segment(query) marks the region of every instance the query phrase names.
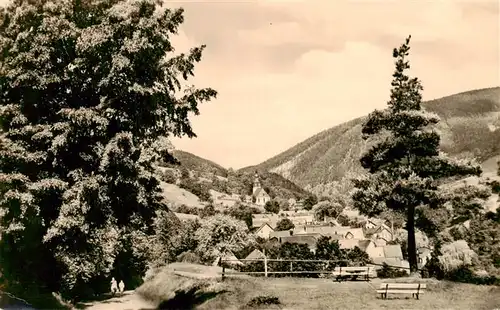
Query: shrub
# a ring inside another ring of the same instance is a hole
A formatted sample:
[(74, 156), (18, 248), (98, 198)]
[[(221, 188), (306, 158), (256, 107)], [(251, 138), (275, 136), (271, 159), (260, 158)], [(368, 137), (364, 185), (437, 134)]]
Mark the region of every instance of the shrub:
[(210, 201), (212, 198), (208, 187), (203, 184), (197, 183), (195, 182), (191, 179), (181, 179), (179, 186), (184, 189), (199, 197), (202, 201)]
[(273, 213), (279, 213), (280, 209), (280, 206), (277, 201), (273, 200), (266, 202), (265, 207), (266, 212)]
[(196, 264), (201, 264), (201, 260), (199, 256), (191, 251), (186, 251), (177, 256), (177, 262), (191, 263)]
[[(238, 270), (241, 272), (264, 272), (265, 270), (263, 261), (250, 261), (243, 265), (239, 265)], [(254, 274), (251, 276), (264, 276), (264, 274)]]
[(284, 231), (289, 230), (295, 228), (295, 226), (291, 220), (287, 218), (284, 218), (277, 222), (275, 230), (278, 231)]
[(496, 181), (491, 182), (491, 186), (493, 194), (494, 193), (498, 193), (496, 194), (500, 193), (500, 182), (495, 180)]
[(248, 307), (259, 307), (271, 305), (280, 305), (281, 303), (278, 297), (272, 296), (259, 296), (252, 298), (247, 304)]
[(175, 184), (177, 180), (177, 177), (173, 170), (165, 170), (161, 175), (162, 182), (163, 181), (167, 183), (174, 184)]
[(463, 265), (447, 272), (446, 271), (445, 278), (448, 280), (456, 282), (467, 283), (482, 285), (500, 285), (500, 278), (493, 276), (479, 276), (473, 273), (471, 266)]
[(405, 277), (408, 275), (406, 271), (397, 268), (391, 267), (384, 262), (383, 265), (382, 269), (378, 270), (376, 275), (380, 278), (392, 278)]

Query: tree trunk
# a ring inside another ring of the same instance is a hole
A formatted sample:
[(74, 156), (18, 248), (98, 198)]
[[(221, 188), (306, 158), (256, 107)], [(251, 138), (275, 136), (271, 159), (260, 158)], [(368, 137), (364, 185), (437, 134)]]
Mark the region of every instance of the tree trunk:
[(406, 226), (408, 234), (408, 240), (407, 244), (408, 252), (408, 257), (410, 268), (410, 273), (416, 273), (418, 268), (417, 259), (416, 247), (415, 232), (415, 207), (413, 206), (408, 207), (407, 222)]

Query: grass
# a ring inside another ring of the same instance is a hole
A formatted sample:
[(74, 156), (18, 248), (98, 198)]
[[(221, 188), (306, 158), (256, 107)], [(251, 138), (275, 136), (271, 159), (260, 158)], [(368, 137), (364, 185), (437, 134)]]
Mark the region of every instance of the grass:
[[(339, 283), (326, 279), (268, 278), (234, 277), (221, 282), (219, 277), (208, 279), (196, 279), (177, 276), (165, 270), (136, 290), (142, 297), (158, 303), (162, 300), (173, 299), (175, 295), (174, 291), (179, 289), (184, 293), (176, 295), (182, 298), (184, 309), (248, 309), (248, 305), (252, 300), (261, 296), (276, 297), (282, 305), (272, 305), (257, 308), (261, 309), (359, 309), (458, 309), (464, 309), (491, 310), (500, 307), (500, 287), (486, 286), (439, 281), (431, 279), (375, 279), (370, 282), (343, 282)], [(379, 298), (375, 291), (382, 282), (413, 282), (417, 281), (427, 283), (427, 291), (417, 300), (400, 296), (384, 300)], [(214, 267), (191, 267), (187, 266), (183, 269), (199, 273), (204, 273), (204, 269)], [(189, 306), (189, 302), (195, 302), (196, 305)], [(165, 307), (161, 309), (176, 309)]]
[(165, 200), (176, 205), (186, 205), (192, 207), (202, 208), (205, 206), (201, 202), (199, 198), (195, 195), (184, 189), (183, 189), (176, 185), (163, 182), (160, 182), (160, 185), (163, 191), (163, 195)]

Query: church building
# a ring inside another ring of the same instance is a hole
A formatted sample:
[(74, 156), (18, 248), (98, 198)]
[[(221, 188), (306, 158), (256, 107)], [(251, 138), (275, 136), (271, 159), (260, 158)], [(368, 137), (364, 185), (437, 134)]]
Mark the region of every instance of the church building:
[(252, 195), (255, 199), (255, 204), (259, 205), (260, 206), (264, 206), (267, 202), (271, 200), (271, 198), (261, 186), (258, 175), (256, 172), (253, 187)]

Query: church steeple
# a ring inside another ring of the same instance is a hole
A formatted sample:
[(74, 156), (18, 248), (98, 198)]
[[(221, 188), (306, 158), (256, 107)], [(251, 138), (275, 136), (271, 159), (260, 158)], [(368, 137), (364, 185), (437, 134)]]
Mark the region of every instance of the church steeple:
[(252, 194), (254, 195), (259, 188), (261, 188), (261, 187), (258, 174), (256, 170), (254, 178), (253, 189)]

